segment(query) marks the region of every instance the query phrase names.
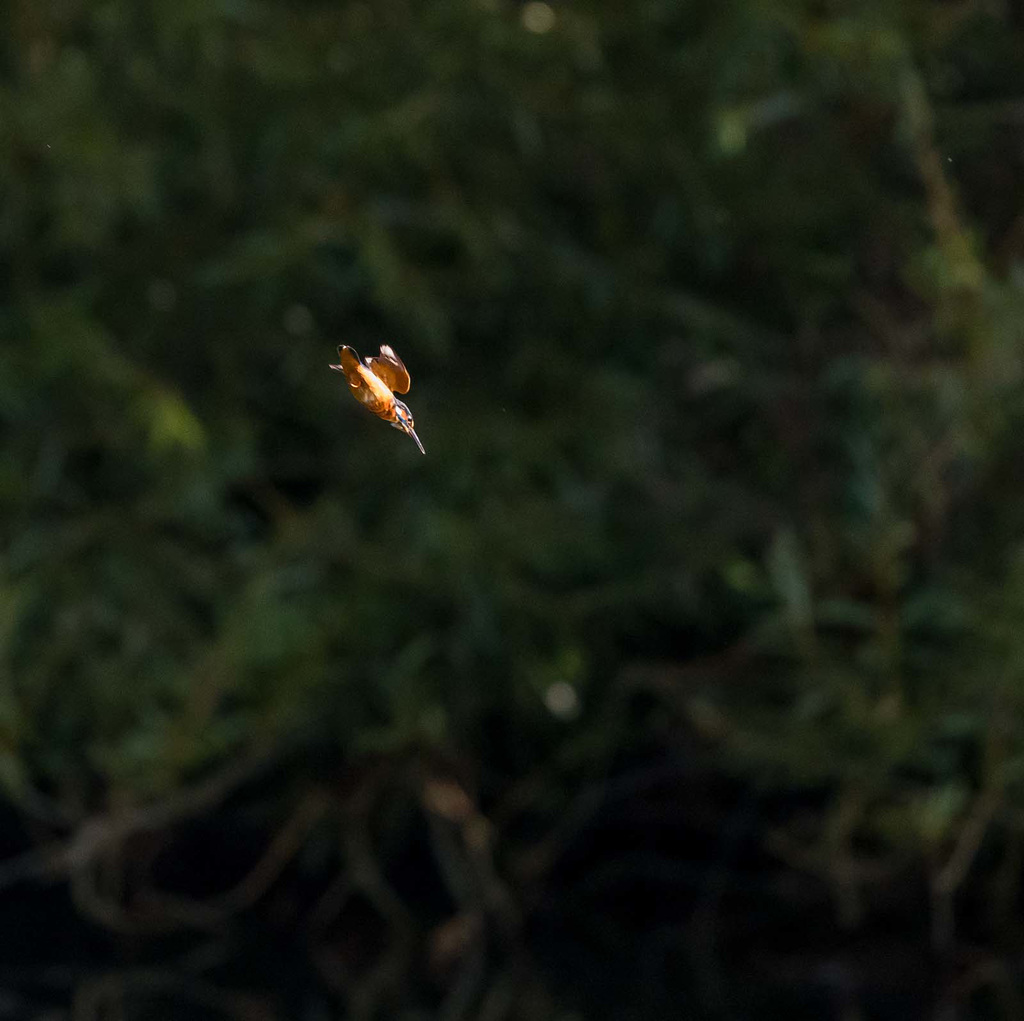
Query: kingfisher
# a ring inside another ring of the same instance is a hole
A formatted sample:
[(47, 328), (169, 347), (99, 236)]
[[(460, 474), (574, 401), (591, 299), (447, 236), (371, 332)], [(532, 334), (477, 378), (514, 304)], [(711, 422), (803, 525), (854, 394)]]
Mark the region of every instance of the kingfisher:
[(412, 438), (422, 454), (426, 452), (415, 431), (412, 413), (406, 404), (395, 396), (395, 392), (405, 394), (410, 389), (410, 376), (403, 362), (389, 345), (381, 344), (379, 356), (370, 356), (364, 360), (352, 347), (345, 345), (338, 346), (339, 364), (330, 364), (331, 369), (343, 373), (348, 382), (352, 395), (372, 412)]

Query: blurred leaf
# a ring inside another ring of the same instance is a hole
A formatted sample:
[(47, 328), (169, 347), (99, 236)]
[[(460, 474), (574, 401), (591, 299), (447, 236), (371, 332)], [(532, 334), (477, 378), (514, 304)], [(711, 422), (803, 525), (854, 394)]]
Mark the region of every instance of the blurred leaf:
[(812, 595), (804, 556), (795, 532), (784, 530), (778, 533), (769, 552), (768, 567), (774, 586), (786, 609), (790, 625), (796, 634), (806, 633), (813, 625)]

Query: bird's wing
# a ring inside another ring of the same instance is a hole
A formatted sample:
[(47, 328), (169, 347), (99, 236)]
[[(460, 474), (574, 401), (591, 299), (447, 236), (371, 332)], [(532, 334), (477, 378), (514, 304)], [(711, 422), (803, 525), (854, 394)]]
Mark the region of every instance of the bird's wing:
[(363, 362), (357, 352), (351, 346), (343, 345), (338, 347), (338, 352), (340, 363), (336, 365), (332, 364), (329, 368), (343, 373), (352, 388), (356, 389), (364, 385), (360, 372)]
[(391, 420), (389, 413), (393, 410), (394, 402), (393, 395), (378, 375), (372, 372), (353, 348), (343, 345), (338, 348), (340, 363), (329, 367), (344, 374), (349, 385), (351, 394), (361, 403), (368, 407), (373, 413)]
[(402, 361), (389, 345), (381, 345), (379, 356), (371, 356), (365, 361), (369, 368), (393, 391), (403, 394), (408, 393), (410, 386), (410, 376)]

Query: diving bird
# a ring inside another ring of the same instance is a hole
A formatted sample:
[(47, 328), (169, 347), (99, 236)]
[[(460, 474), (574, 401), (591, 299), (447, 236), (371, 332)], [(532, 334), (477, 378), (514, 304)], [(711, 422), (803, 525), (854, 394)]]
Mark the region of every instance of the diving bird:
[(381, 344), (379, 356), (371, 356), (364, 360), (351, 346), (344, 345), (337, 347), (341, 364), (330, 364), (331, 369), (343, 373), (348, 382), (352, 395), (372, 412), (412, 438), (421, 452), (426, 453), (414, 429), (413, 415), (407, 405), (396, 397), (394, 392), (406, 394), (410, 387), (410, 376), (403, 363), (390, 346)]

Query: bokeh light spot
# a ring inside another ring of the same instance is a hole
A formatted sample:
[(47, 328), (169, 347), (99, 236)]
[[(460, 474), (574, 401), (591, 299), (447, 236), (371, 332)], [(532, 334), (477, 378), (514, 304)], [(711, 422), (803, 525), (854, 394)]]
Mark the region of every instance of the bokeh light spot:
[(549, 4), (533, 0), (524, 5), (521, 16), (523, 25), (528, 31), (537, 34), (543, 34), (549, 32), (555, 26), (556, 20), (555, 12)]

